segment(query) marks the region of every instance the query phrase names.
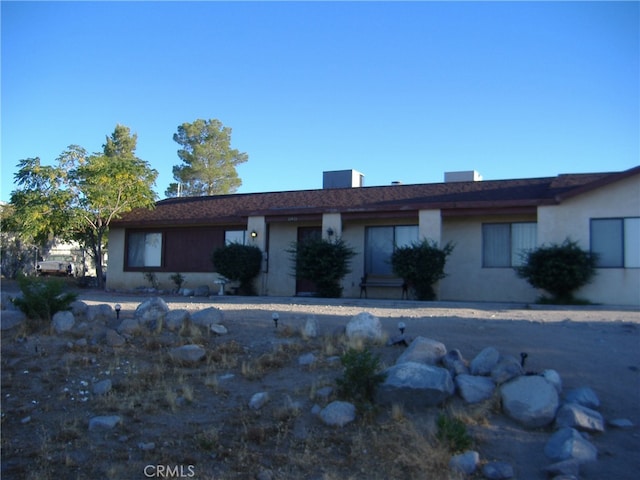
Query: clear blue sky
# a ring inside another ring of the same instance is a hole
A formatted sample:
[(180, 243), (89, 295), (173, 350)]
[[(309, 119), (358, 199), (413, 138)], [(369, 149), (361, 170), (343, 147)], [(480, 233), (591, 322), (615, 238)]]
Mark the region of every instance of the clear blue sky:
[(249, 161), (238, 168), (243, 184), (238, 192), (251, 192), (322, 188), (322, 170), (356, 169), (365, 174), (365, 186), (385, 185), (395, 180), (411, 183), (442, 182), (444, 171), (476, 169), (487, 179), (547, 176), (561, 173), (624, 170), (640, 163), (639, 3), (635, 2), (446, 2), (354, 2), (245, 3), (85, 2), (1, 2), (2, 200), (9, 200), (18, 160), (38, 156), (48, 165), (71, 143), (96, 153), (119, 122), (138, 134), (137, 155), (160, 172), (155, 189), (161, 199), (172, 178), (172, 167), (180, 163), (172, 137), (180, 123), (215, 117), (233, 130), (232, 146), (249, 154)]

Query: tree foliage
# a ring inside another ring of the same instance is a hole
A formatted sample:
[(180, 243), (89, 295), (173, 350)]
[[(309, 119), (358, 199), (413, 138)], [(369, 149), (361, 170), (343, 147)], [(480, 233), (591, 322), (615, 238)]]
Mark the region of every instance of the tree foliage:
[(149, 164), (135, 156), (137, 135), (131, 135), (128, 126), (117, 125), (112, 135), (107, 138), (102, 152), (90, 155), (80, 146), (72, 145), (59, 156), (55, 166), (43, 166), (39, 158), (21, 159), (15, 178), (18, 189), (11, 194), (11, 203), (15, 209), (13, 221), (20, 235), (42, 246), (54, 237), (77, 241), (94, 257), (99, 286), (102, 286), (102, 252), (110, 222), (134, 208), (152, 208), (156, 197), (152, 187), (158, 174)]
[(553, 303), (575, 303), (574, 292), (591, 281), (596, 272), (597, 256), (580, 248), (576, 242), (567, 239), (561, 244), (553, 244), (537, 248), (526, 253), (524, 265), (516, 268), (517, 274), (528, 281), (533, 287), (542, 289), (552, 295)]
[(262, 252), (258, 247), (244, 245), (237, 243), (231, 243), (231, 244), (218, 248), (213, 252), (212, 259), (217, 272), (226, 278), (233, 281), (239, 281), (240, 285), (239, 289), (241, 294), (250, 295), (256, 295), (256, 290), (253, 284), (253, 281), (260, 271), (262, 263)]
[(340, 282), (345, 275), (351, 271), (349, 267), (350, 259), (355, 255), (355, 251), (339, 238), (332, 241), (313, 236), (293, 244), (288, 252), (292, 255), (295, 267), (296, 278), (310, 280), (316, 283), (318, 296), (326, 298), (337, 298), (342, 296), (342, 289)]
[(408, 246), (396, 248), (391, 257), (392, 269), (395, 275), (403, 279), (414, 292), (417, 300), (435, 300), (435, 292), (433, 286), (436, 282), (445, 277), (444, 269), (447, 256), (452, 253), (454, 246), (449, 242), (441, 249), (436, 243), (426, 239)]
[(182, 147), (177, 153), (183, 163), (173, 167), (173, 176), (177, 183), (171, 183), (165, 193), (166, 197), (185, 196), (201, 196), (234, 193), (242, 183), (235, 168), (249, 159), (247, 154), (231, 148), (231, 129), (225, 126), (217, 119), (205, 120), (199, 119), (192, 123), (184, 123), (178, 127), (177, 132), (172, 138)]

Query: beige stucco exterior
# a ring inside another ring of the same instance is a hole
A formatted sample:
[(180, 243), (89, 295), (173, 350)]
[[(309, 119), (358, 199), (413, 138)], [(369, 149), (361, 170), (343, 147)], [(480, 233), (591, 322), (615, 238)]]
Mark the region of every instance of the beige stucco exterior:
[[(539, 205), (527, 214), (496, 214), (488, 208), (482, 216), (472, 212), (468, 216), (443, 215), (439, 209), (424, 209), (415, 211), (415, 216), (404, 214), (402, 218), (385, 215), (384, 219), (375, 217), (375, 213), (366, 218), (345, 220), (339, 212), (325, 212), (319, 220), (302, 222), (295, 218), (270, 220), (264, 216), (250, 216), (247, 220), (247, 243), (259, 247), (264, 253), (263, 270), (255, 282), (260, 295), (279, 296), (291, 296), (296, 294), (296, 282), (289, 250), (298, 237), (298, 227), (320, 227), (324, 239), (341, 238), (357, 252), (351, 263), (351, 272), (344, 277), (342, 284), (344, 297), (358, 297), (360, 293), (360, 282), (365, 269), (365, 232), (367, 226), (396, 225), (417, 225), (420, 238), (433, 240), (441, 246), (451, 242), (455, 247), (446, 264), (446, 276), (435, 289), (440, 300), (467, 301), (534, 302), (542, 293), (517, 276), (513, 268), (485, 268), (482, 264), (482, 223), (537, 222), (537, 244), (561, 243), (567, 238), (577, 241), (583, 249), (590, 250), (590, 220), (594, 218), (640, 217), (640, 175), (636, 174), (603, 186), (580, 193), (569, 198), (560, 198), (557, 204)], [(592, 284), (583, 288), (577, 295), (590, 301), (610, 305), (640, 305), (640, 268), (601, 268)], [(107, 284), (108, 288), (131, 289), (149, 285), (141, 272), (124, 272), (125, 229), (113, 227), (109, 236), (109, 265)], [(219, 289), (216, 273), (179, 272), (184, 275), (190, 288), (206, 284), (215, 292)], [(401, 290), (394, 288), (368, 289), (369, 298), (400, 298)], [(162, 289), (171, 289), (175, 287), (170, 277), (174, 272), (159, 272), (155, 275)]]

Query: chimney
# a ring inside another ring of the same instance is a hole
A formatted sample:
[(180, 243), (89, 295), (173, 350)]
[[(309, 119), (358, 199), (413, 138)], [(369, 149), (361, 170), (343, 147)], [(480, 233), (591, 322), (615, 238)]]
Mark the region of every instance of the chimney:
[(323, 189), (348, 188), (355, 188), (364, 186), (364, 175), (356, 170), (341, 170), (339, 171), (327, 171), (323, 172)]
[(470, 171), (466, 171), (444, 172), (444, 183), (461, 182), (469, 182), (482, 181), (482, 177), (475, 169)]

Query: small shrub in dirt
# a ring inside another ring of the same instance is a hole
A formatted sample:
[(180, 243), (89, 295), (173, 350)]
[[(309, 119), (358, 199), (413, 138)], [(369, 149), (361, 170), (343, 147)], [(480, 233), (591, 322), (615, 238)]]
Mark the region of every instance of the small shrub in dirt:
[(437, 437), (444, 445), (447, 449), (453, 453), (463, 452), (472, 446), (472, 438), (468, 433), (465, 424), (460, 420), (454, 417), (442, 413), (438, 416), (437, 423)]
[(344, 375), (336, 380), (339, 395), (343, 398), (354, 403), (359, 410), (365, 410), (370, 408), (373, 404), (377, 388), (386, 379), (386, 374), (380, 372), (380, 358), (374, 355), (367, 349), (360, 351), (351, 349), (341, 356), (341, 361), (344, 367)]
[(14, 298), (14, 303), (19, 309), (23, 311), (30, 321), (28, 323), (28, 328), (33, 331), (49, 325), (54, 314), (60, 311), (70, 310), (71, 303), (76, 300), (77, 294), (72, 292), (66, 291), (67, 287), (65, 282), (60, 279), (51, 278), (51, 279), (34, 278), (22, 276), (18, 278), (19, 286), (22, 292), (22, 297)]

